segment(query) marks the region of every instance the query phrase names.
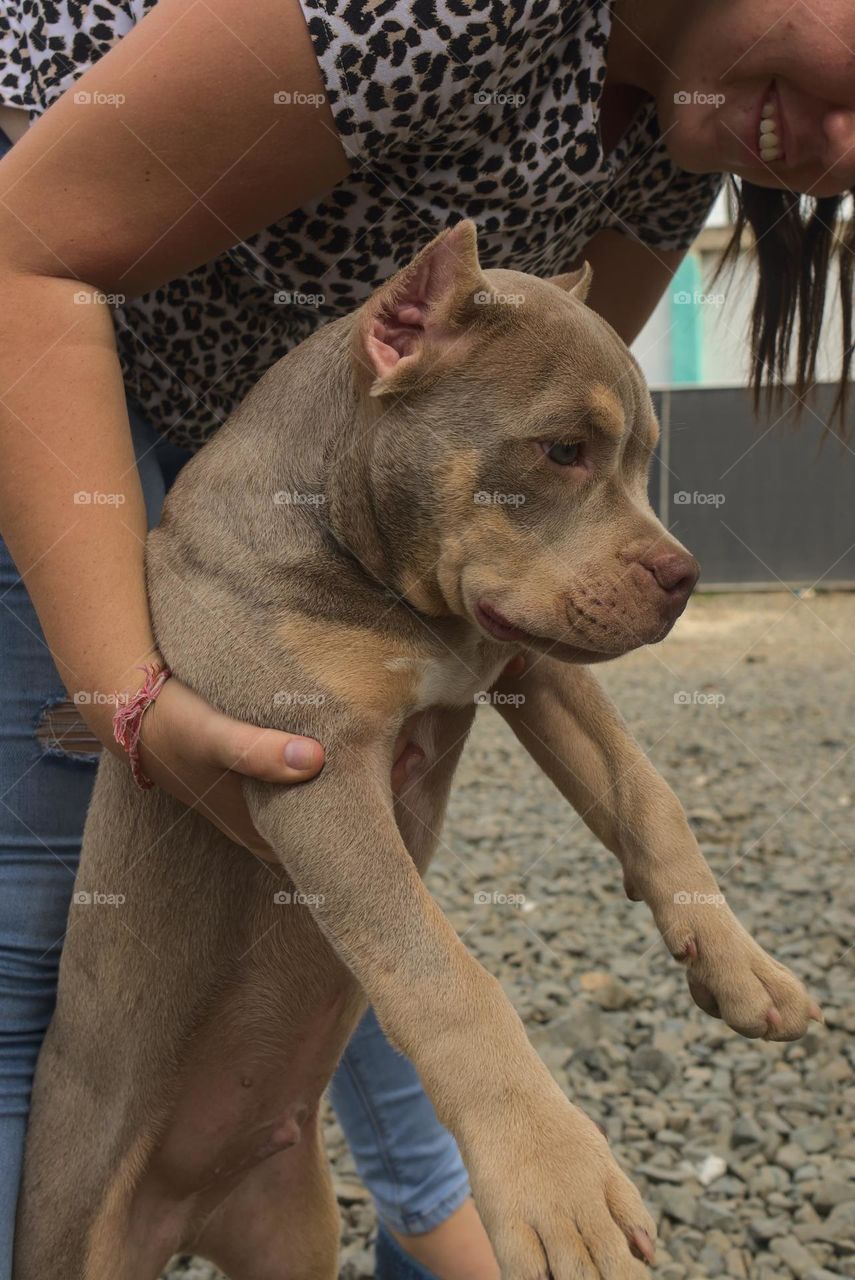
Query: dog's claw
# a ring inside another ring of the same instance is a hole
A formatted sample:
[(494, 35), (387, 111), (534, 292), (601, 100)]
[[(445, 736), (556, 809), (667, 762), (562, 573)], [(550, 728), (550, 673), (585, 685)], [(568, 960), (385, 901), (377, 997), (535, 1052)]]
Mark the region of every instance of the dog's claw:
[(823, 1025), (825, 1024), (824, 1014), (818, 1004), (812, 1001), (809, 1008), (808, 1015), (810, 1020), (816, 1021)]
[(783, 1027), (783, 1018), (776, 1008), (773, 1006), (767, 1010), (767, 1022), (771, 1031), (774, 1032), (780, 1031)]
[(676, 957), (680, 963), (685, 963), (692, 962), (698, 958), (698, 951), (697, 944), (694, 938), (690, 938), (681, 952)]
[(655, 1243), (647, 1231), (642, 1228), (635, 1228), (629, 1240), (631, 1252), (635, 1257), (652, 1266), (655, 1260)]

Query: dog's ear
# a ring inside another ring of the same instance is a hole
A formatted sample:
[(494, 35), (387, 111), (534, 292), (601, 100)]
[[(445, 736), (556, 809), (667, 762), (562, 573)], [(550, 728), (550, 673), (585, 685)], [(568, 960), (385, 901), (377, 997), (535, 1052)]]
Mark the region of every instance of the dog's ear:
[(439, 234), (406, 266), (376, 291), (359, 312), (354, 338), (353, 356), (370, 380), (369, 395), (399, 394), (427, 376), (462, 360), (469, 348), (467, 327), (475, 317), (474, 294), (488, 287), (478, 262), (476, 229), (473, 221), (465, 220)]
[(593, 270), (589, 262), (585, 261), (580, 269), (548, 278), (548, 282), (553, 284), (570, 294), (581, 302), (585, 302), (589, 293), (593, 277)]

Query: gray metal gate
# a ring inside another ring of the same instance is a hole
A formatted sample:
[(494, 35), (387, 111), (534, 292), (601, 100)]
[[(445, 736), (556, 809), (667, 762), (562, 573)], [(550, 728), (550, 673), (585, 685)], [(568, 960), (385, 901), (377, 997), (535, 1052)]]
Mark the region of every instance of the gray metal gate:
[[(750, 392), (741, 388), (682, 387), (658, 390), (653, 394), (663, 433), (651, 482), (651, 501), (666, 526), (696, 555), (702, 566), (701, 589), (855, 588), (855, 428), (847, 445), (826, 428), (826, 419), (835, 395), (832, 385), (817, 385), (806, 400), (800, 423), (795, 422), (796, 399), (785, 391), (789, 405), (756, 419)], [(855, 420), (855, 391), (850, 416)]]

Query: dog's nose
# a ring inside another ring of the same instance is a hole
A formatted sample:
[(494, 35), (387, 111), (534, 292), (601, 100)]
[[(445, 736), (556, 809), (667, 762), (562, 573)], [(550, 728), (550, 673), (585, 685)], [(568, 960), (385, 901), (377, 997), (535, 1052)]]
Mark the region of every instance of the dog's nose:
[(676, 607), (683, 607), (697, 584), (700, 570), (697, 562), (689, 553), (669, 551), (641, 559), (640, 563), (650, 573), (661, 590), (666, 594), (668, 601)]

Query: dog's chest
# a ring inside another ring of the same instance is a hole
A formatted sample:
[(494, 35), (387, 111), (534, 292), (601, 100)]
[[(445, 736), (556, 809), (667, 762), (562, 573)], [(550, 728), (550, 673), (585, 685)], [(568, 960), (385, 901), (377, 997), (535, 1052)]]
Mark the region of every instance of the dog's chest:
[(392, 658), (387, 660), (387, 668), (401, 670), (405, 665), (414, 675), (412, 711), (421, 711), (433, 706), (462, 707), (484, 702), (487, 692), (506, 664), (514, 656), (508, 645), (492, 644), (488, 641), (476, 640), (464, 646), (458, 646), (453, 649), (439, 648), (429, 656)]

